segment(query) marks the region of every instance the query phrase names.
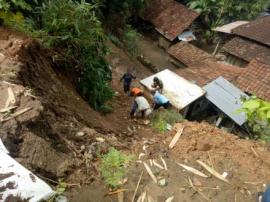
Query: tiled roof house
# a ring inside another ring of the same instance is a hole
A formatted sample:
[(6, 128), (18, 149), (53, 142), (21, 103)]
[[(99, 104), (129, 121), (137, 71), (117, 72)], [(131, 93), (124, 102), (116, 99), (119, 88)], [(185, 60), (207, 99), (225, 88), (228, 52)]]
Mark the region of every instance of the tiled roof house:
[(245, 92), (252, 94), (254, 94), (259, 97), (266, 100), (270, 101), (270, 65), (266, 64), (261, 61), (257, 59), (253, 59), (250, 63), (239, 76), (236, 80), (235, 83), (239, 88)]

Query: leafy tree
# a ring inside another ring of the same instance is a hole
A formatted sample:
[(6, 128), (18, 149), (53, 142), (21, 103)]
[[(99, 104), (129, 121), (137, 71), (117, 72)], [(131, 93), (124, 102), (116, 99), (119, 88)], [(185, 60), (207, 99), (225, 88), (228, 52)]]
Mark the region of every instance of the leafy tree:
[(108, 28), (110, 32), (113, 32), (117, 34), (122, 35), (122, 33), (127, 23), (128, 25), (130, 18), (136, 18), (142, 10), (144, 6), (144, 0), (101, 0), (103, 4), (103, 10), (102, 8), (104, 19), (105, 19), (107, 30)]
[(266, 141), (270, 141), (270, 102), (264, 101), (254, 96), (249, 99), (243, 102), (242, 109), (238, 111), (244, 112), (246, 113), (248, 120), (248, 124), (251, 129), (255, 133), (256, 137)]
[(201, 13), (200, 19), (203, 27), (206, 38), (212, 40), (215, 35), (212, 31), (214, 27), (228, 23), (235, 20), (251, 20), (255, 18), (259, 13), (265, 10), (270, 4), (269, 0), (252, 0), (248, 1), (244, 0), (189, 0), (187, 4), (192, 9), (200, 13)]

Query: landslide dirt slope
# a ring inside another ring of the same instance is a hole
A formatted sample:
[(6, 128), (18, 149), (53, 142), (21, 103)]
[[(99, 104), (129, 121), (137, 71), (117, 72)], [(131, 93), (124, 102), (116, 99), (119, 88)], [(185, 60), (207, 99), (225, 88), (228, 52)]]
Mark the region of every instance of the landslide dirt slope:
[[(0, 109), (5, 108), (9, 89), (15, 94), (16, 102), (9, 106), (18, 106), (9, 113), (0, 113), (1, 120), (8, 118), (9, 119), (0, 123), (0, 137), (13, 157), (36, 174), (55, 180), (63, 176), (66, 182), (79, 183), (84, 186), (75, 188), (67, 195), (73, 201), (92, 201), (96, 202), (111, 201), (118, 201), (116, 196), (104, 197), (108, 190), (101, 182), (87, 186), (83, 184), (100, 178), (98, 172), (97, 153), (105, 153), (110, 146), (132, 153), (137, 159), (140, 153), (146, 154), (139, 162), (135, 162), (130, 168), (127, 183), (120, 187), (129, 189), (124, 194), (125, 201), (131, 201), (140, 173), (144, 171), (137, 194), (136, 199), (145, 191), (149, 201), (163, 201), (174, 195), (174, 201), (206, 201), (205, 197), (212, 201), (255, 201), (256, 193), (263, 189), (263, 184), (267, 184), (270, 180), (270, 164), (268, 160), (270, 153), (268, 146), (254, 141), (240, 139), (205, 123), (196, 123), (186, 122), (182, 124), (185, 128), (183, 134), (173, 149), (169, 151), (168, 146), (176, 131), (159, 134), (141, 123), (132, 121), (128, 117), (128, 112), (132, 99), (123, 94), (119, 78), (127, 68), (133, 68), (138, 77), (142, 78), (152, 73), (129, 57), (121, 50), (112, 45), (112, 52), (108, 59), (113, 69), (112, 88), (120, 93), (111, 102), (115, 109), (113, 113), (104, 117), (90, 108), (85, 101), (80, 98), (73, 87), (66, 80), (54, 70), (49, 51), (42, 48), (37, 41), (0, 27)], [(206, 179), (195, 176), (185, 171), (175, 163), (179, 162), (191, 166), (209, 175), (203, 168), (196, 163), (198, 159), (210, 165), (219, 173), (228, 172), (229, 185), (212, 176)], [(166, 186), (161, 187), (154, 183), (146, 172), (142, 162), (147, 162), (158, 179), (166, 179)], [(160, 156), (167, 162), (168, 170), (161, 170), (150, 164), (150, 159), (154, 159), (163, 166)], [(28, 111), (14, 118), (11, 116), (31, 106)], [(192, 181), (197, 191), (189, 186), (188, 177)], [(106, 142), (101, 142), (95, 137), (102, 137)], [(133, 85), (139, 85), (137, 80)]]
[[(30, 107), (31, 109), (16, 117), (0, 123), (0, 136), (7, 148), (16, 159), (29, 169), (38, 174), (57, 181), (58, 178), (62, 177), (77, 183), (85, 183), (93, 180), (97, 173), (95, 166), (92, 162), (98, 152), (105, 153), (111, 145), (121, 149), (123, 146), (117, 139), (119, 128), (101, 115), (90, 108), (88, 104), (79, 96), (71, 85), (67, 85), (63, 78), (58, 76), (54, 70), (52, 61), (47, 50), (42, 48), (38, 42), (30, 38), (0, 27), (0, 109), (5, 108), (8, 96), (8, 89), (11, 89), (15, 95), (16, 102), (8, 106), (18, 106), (8, 113), (0, 113), (0, 119), (6, 119), (21, 111)], [(105, 143), (97, 141), (95, 137), (104, 137)]]

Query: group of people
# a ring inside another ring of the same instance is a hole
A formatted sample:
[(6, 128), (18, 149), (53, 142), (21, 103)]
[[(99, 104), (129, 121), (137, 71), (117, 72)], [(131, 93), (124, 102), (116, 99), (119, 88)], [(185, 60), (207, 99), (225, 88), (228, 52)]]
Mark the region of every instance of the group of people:
[[(136, 87), (131, 88), (131, 84), (133, 79), (137, 78), (129, 71), (122, 76), (120, 80), (122, 82), (123, 80), (123, 86), (124, 92), (130, 96), (135, 97), (131, 110), (130, 114), (131, 118), (140, 113), (142, 118), (147, 117), (152, 113), (152, 109), (147, 99), (144, 97), (143, 92), (140, 88)], [(163, 108), (167, 109), (171, 107), (170, 101), (162, 94), (164, 86), (162, 80), (157, 77), (154, 77), (151, 91), (151, 93), (153, 96), (153, 109), (156, 110), (160, 108), (161, 107), (165, 107)]]

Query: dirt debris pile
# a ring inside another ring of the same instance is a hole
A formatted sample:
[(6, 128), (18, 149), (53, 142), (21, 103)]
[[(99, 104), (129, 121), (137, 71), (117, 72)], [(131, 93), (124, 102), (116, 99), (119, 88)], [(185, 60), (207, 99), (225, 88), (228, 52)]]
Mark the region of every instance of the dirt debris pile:
[[(114, 128), (107, 129), (106, 122), (98, 113), (94, 111), (77, 95), (76, 90), (72, 88), (72, 85), (67, 85), (53, 68), (53, 64), (51, 54), (49, 50), (43, 49), (37, 41), (1, 27), (0, 30), (0, 108), (2, 112), (0, 114), (1, 121), (0, 136), (4, 144), (10, 152), (11, 156), (28, 168), (38, 174), (56, 181), (60, 178), (64, 177), (68, 180), (75, 180), (79, 183), (87, 183), (94, 179), (90, 176), (98, 174), (92, 161), (97, 157), (97, 152), (105, 153), (111, 145), (117, 144), (117, 139), (114, 134)], [(15, 100), (14, 103), (8, 103), (9, 96), (11, 91)], [(110, 137), (105, 136), (110, 133)]]

